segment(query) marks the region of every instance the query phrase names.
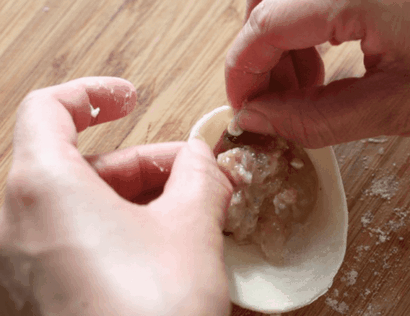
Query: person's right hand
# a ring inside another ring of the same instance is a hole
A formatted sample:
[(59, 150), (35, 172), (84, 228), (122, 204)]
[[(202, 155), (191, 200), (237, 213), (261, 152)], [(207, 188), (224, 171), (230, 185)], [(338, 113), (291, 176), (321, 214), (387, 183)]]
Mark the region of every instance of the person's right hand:
[[(223, 230), (227, 209), (232, 193), (232, 185), (219, 169), (212, 151), (206, 143), (196, 139), (184, 142), (141, 145), (91, 156), (83, 156), (77, 148), (78, 133), (87, 128), (123, 117), (134, 108), (137, 97), (134, 85), (122, 79), (109, 77), (88, 77), (31, 92), (22, 102), (17, 113), (13, 144), (13, 162), (7, 179), (4, 204), (0, 209), (0, 282), (6, 286), (17, 299), (30, 299), (43, 316), (60, 315), (104, 316), (111, 315), (220, 315), (230, 315), (229, 285), (223, 258)], [(100, 109), (97, 117), (93, 116), (92, 107)], [(147, 199), (147, 193), (156, 193)]]
[[(231, 104), (239, 115), (239, 124), (243, 129), (255, 132), (277, 134), (296, 141), (308, 148), (316, 148), (381, 135), (410, 135), (410, 0), (361, 1), (273, 0), (248, 0), (247, 12), (244, 25), (227, 56), (226, 69), (227, 94)], [(339, 80), (323, 86), (324, 74), (323, 63), (314, 46), (328, 41), (335, 45), (360, 38), (366, 72), (364, 77)]]

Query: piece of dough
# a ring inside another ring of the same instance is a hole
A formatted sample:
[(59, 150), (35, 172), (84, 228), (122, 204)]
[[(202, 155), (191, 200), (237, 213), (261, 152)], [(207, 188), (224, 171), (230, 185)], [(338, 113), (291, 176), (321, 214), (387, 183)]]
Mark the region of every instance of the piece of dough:
[[(297, 309), (309, 304), (328, 291), (332, 284), (333, 280), (341, 265), (345, 254), (347, 241), (348, 217), (346, 199), (338, 166), (332, 149), (330, 147), (316, 150), (305, 149), (317, 171), (319, 184), (317, 205), (305, 224), (300, 229), (287, 243), (287, 252), (282, 266), (274, 266), (267, 261), (256, 245), (239, 245), (229, 237), (225, 237), (224, 253), (226, 269), (230, 283), (230, 290), (231, 300), (238, 305), (256, 311), (266, 313), (277, 313), (286, 312)], [(209, 113), (199, 120), (191, 130), (190, 137), (202, 139), (214, 148), (233, 117), (233, 110), (228, 106), (223, 106)]]

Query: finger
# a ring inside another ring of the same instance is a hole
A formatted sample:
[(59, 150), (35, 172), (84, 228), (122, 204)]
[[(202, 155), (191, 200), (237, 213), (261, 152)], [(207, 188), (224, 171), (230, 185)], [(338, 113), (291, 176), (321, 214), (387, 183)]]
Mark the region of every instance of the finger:
[(244, 24), (246, 23), (249, 18), (250, 15), (252, 11), (257, 5), (263, 1), (264, 0), (247, 0), (246, 7), (244, 22)]
[(325, 75), (324, 68), (324, 64), (319, 54), (315, 48), (311, 47), (306, 49), (290, 51), (283, 54), (275, 67), (270, 71), (263, 75), (259, 74), (257, 77), (250, 77), (258, 79), (256, 81), (251, 83), (244, 81), (240, 81), (241, 86), (246, 86), (246, 88), (253, 88), (252, 93), (246, 93), (246, 100), (250, 100), (268, 91), (275, 92), (283, 91), (293, 89), (304, 88), (323, 84)]
[[(24, 99), (18, 111), (15, 132), (15, 141), (14, 145), (17, 152), (23, 150), (35, 153), (45, 149), (50, 152), (58, 153), (65, 148), (67, 144), (76, 145), (77, 133), (90, 126), (118, 119), (128, 114), (134, 107), (136, 100), (136, 94), (135, 89), (131, 83), (120, 78), (102, 77), (91, 77), (74, 80), (63, 84), (38, 90), (31, 93)], [(91, 104), (94, 109), (99, 109), (98, 115), (94, 118), (92, 114)]]
[(354, 23), (357, 18), (357, 14), (349, 12), (348, 16), (339, 13), (347, 9), (348, 3), (333, 2), (313, 1), (306, 2), (301, 0), (282, 1), (274, 0), (264, 0), (253, 9), (247, 22), (241, 30), (227, 56), (226, 63), (226, 80), (228, 99), (234, 108), (239, 109), (244, 101), (264, 90), (263, 84), (266, 83), (266, 74), (277, 65), (284, 51), (306, 49), (325, 42), (335, 37), (343, 41), (360, 38), (365, 35), (359, 23)]
[[(208, 315), (227, 315), (229, 293), (228, 282), (224, 266), (223, 249), (223, 236), (222, 231), (228, 206), (232, 193), (232, 188), (230, 183), (217, 166), (215, 158), (210, 148), (202, 140), (192, 139), (186, 144), (177, 155), (168, 181), (160, 198), (149, 204), (146, 208), (159, 224), (156, 233), (168, 245), (165, 258), (172, 258), (171, 264), (176, 264), (183, 273), (178, 280), (185, 279), (185, 283), (190, 282), (194, 279), (196, 284), (201, 284), (201, 292), (202, 302), (216, 305)], [(198, 273), (188, 272), (193, 266)], [(189, 279), (184, 278), (189, 275)], [(210, 285), (209, 280), (213, 280)]]
[(304, 88), (323, 84), (324, 80), (324, 64), (316, 48), (312, 47), (301, 50), (293, 50), (282, 54), (281, 58), (277, 65), (271, 70), (269, 78), (269, 86), (268, 91), (275, 92), (283, 91), (287, 90)]
[(250, 101), (239, 115), (238, 122), (242, 129), (260, 133), (277, 134), (295, 141), (308, 148), (317, 148), (382, 135), (399, 135), (410, 131), (409, 117), (410, 113), (409, 92), (406, 88), (409, 82), (404, 70), (400, 75), (397, 71), (392, 74), (383, 73), (379, 72), (361, 79), (346, 79), (333, 82), (326, 86), (267, 94)]
[(195, 139), (189, 141), (187, 145), (182, 148), (175, 161), (173, 167), (170, 177), (165, 187), (163, 195), (155, 202), (170, 207), (174, 205), (178, 206), (171, 213), (163, 214), (167, 219), (174, 218), (178, 218), (181, 222), (175, 225), (181, 225), (187, 223), (201, 224), (205, 229), (212, 227), (213, 231), (221, 233), (225, 218), (224, 212), (227, 210), (232, 192), (232, 187), (229, 181), (218, 168), (215, 158), (210, 148), (202, 141)]
[(306, 88), (321, 85), (324, 83), (325, 76), (325, 72), (324, 65), (323, 61), (315, 47), (309, 47), (311, 48), (289, 51), (292, 58), (293, 64), (294, 69), (298, 83), (299, 88)]
[[(269, 87), (265, 90), (269, 91), (276, 92), (282, 91), (290, 89), (295, 89), (299, 88), (299, 85), (293, 62), (293, 58), (292, 57), (291, 52), (287, 52), (282, 54), (281, 58), (277, 65), (270, 71), (269, 78)], [(248, 97), (248, 100), (252, 99), (255, 96), (251, 96), (251, 98)]]
[(152, 193), (157, 191), (161, 192), (163, 187), (168, 179), (173, 163), (178, 152), (185, 143), (181, 142), (176, 142), (172, 143), (167, 143), (144, 145), (132, 147), (108, 153), (84, 157), (93, 168), (94, 168), (101, 178), (113, 188), (119, 195), (128, 200), (136, 202), (140, 204), (146, 203), (146, 199), (150, 200), (157, 196)]
[[(252, 99), (268, 91), (283, 91), (289, 89), (297, 89), (299, 86), (297, 75), (294, 66), (292, 57), (289, 51), (280, 56), (280, 59), (274, 68), (264, 74), (260, 74), (253, 76), (248, 76), (236, 84), (235, 89), (239, 90), (246, 95), (246, 99), (244, 102)], [(239, 111), (239, 108), (234, 109)]]

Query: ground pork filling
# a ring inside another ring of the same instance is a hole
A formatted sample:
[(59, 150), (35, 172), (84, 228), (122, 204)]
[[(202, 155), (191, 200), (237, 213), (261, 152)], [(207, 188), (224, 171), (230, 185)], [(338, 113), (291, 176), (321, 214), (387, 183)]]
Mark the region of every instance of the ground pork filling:
[(312, 163), (304, 150), (293, 143), (279, 137), (265, 136), (247, 132), (235, 138), (225, 133), (215, 148), (215, 153), (219, 167), (229, 178), (235, 187), (228, 211), (228, 216), (224, 230), (225, 234), (230, 235), (239, 243), (248, 243), (252, 242), (258, 244), (267, 258), (274, 263), (281, 263), (284, 257), (286, 245), (295, 227), (304, 223), (315, 205), (317, 196), (317, 176)]

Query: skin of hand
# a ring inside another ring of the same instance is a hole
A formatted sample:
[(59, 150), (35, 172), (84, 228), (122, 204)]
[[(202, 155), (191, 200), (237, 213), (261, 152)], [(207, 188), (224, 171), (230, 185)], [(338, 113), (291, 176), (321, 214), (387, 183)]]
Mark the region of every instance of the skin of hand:
[[(209, 147), (200, 140), (181, 142), (144, 145), (92, 156), (83, 156), (77, 149), (77, 134), (88, 127), (120, 118), (128, 114), (136, 104), (136, 92), (132, 84), (122, 79), (106, 77), (89, 77), (32, 92), (24, 99), (18, 110), (14, 139), (14, 157), (7, 181), (5, 201), (0, 214), (0, 241), (2, 258), (7, 254), (16, 262), (23, 257), (28, 264), (30, 292), (44, 315), (229, 315), (231, 306), (223, 256), (223, 239), (222, 230), (232, 191), (231, 183), (220, 171)], [(160, 196), (143, 205), (130, 202), (146, 191), (159, 188), (164, 190)], [(96, 118), (92, 118), (90, 104), (101, 111)]]
[[(362, 1), (324, 0), (248, 0), (244, 25), (227, 55), (226, 66), (226, 85), (228, 98), (238, 116), (239, 126), (246, 130), (269, 134), (277, 134), (300, 143), (307, 148), (318, 148), (330, 145), (383, 135), (410, 136), (410, 1), (372, 0)], [(366, 72), (362, 78), (347, 78), (324, 85), (324, 64), (314, 46), (328, 41), (334, 45), (353, 40), (360, 40)]]

